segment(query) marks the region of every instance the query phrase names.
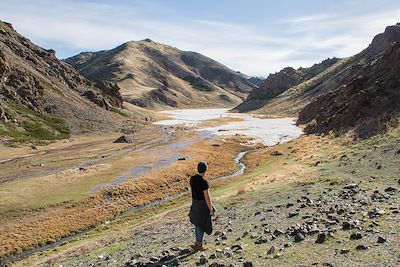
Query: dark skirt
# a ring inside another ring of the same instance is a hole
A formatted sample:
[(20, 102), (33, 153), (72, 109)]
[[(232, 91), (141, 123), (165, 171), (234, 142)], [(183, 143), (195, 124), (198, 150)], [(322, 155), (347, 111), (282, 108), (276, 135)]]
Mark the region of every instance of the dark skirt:
[(192, 198), (192, 203), (191, 208), (189, 214), (190, 222), (196, 226), (200, 227), (203, 231), (209, 235), (211, 234), (213, 230), (212, 226), (212, 222), (209, 208), (204, 200), (199, 200)]

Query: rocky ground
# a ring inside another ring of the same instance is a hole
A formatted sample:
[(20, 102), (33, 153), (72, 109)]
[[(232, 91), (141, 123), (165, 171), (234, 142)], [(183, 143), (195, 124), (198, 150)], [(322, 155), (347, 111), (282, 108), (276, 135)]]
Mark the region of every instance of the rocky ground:
[(206, 238), (206, 251), (194, 252), (190, 249), (193, 239), (193, 231), (187, 217), (189, 198), (183, 197), (153, 211), (151, 215), (131, 214), (119, 222), (111, 223), (98, 231), (94, 238), (88, 238), (33, 257), (18, 264), (25, 265), (102, 266), (318, 266), (400, 266), (400, 259), (400, 180), (400, 150), (399, 131), (385, 135), (355, 142), (342, 138), (338, 139), (326, 137), (303, 137), (295, 141), (272, 148), (258, 150), (247, 155), (245, 161), (249, 169), (246, 174), (223, 184), (213, 184), (212, 193), (218, 208), (214, 233)]

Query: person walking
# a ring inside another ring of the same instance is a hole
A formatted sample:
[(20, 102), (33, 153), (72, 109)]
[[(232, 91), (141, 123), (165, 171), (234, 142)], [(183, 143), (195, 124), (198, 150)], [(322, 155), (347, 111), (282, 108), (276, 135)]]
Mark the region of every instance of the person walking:
[(204, 233), (211, 234), (213, 230), (211, 217), (215, 214), (215, 209), (213, 205), (210, 197), (209, 188), (209, 184), (205, 177), (208, 168), (208, 164), (204, 162), (200, 162), (197, 167), (198, 173), (190, 178), (190, 182), (192, 198), (192, 203), (189, 214), (190, 222), (194, 225), (195, 229), (195, 235), (196, 241), (194, 247), (195, 250), (203, 250), (203, 241)]

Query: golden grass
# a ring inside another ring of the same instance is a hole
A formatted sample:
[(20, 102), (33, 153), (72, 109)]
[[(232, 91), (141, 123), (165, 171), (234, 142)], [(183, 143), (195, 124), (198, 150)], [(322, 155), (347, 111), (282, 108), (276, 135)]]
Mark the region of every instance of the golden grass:
[(69, 202), (49, 206), (38, 211), (24, 214), (15, 218), (5, 219), (0, 227), (0, 258), (11, 253), (19, 252), (30, 247), (52, 242), (71, 233), (82, 231), (97, 225), (104, 221), (109, 220), (115, 215), (125, 211), (134, 206), (143, 205), (155, 200), (161, 199), (169, 195), (173, 195), (188, 188), (188, 176), (194, 173), (198, 161), (202, 160), (210, 162), (210, 170), (208, 176), (211, 180), (217, 177), (233, 171), (236, 166), (231, 157), (243, 149), (243, 146), (233, 143), (222, 143), (218, 148), (207, 142), (203, 142), (192, 146), (184, 151), (189, 153), (196, 152), (189, 160), (178, 162), (165, 169), (151, 172), (136, 179), (129, 180), (123, 184), (102, 190), (97, 194), (74, 204)]
[[(243, 175), (226, 180), (212, 180), (211, 185), (211, 193), (212, 197), (217, 204), (223, 202), (232, 204), (243, 201), (249, 197), (249, 192), (267, 187), (274, 188), (282, 188), (288, 185), (304, 181), (313, 178), (308, 175), (290, 176), (293, 170), (289, 164), (284, 164), (289, 160), (295, 163), (298, 168), (306, 169), (309, 168), (309, 160), (307, 156), (314, 151), (316, 147), (321, 145), (325, 140), (314, 136), (310, 137), (304, 136), (294, 141), (269, 148), (263, 148), (247, 154), (244, 160), (248, 165), (248, 172)], [(186, 216), (186, 211), (190, 202), (189, 196), (184, 196), (175, 200), (147, 210), (142, 211), (115, 222), (107, 229), (92, 234), (88, 237), (69, 244), (59, 252), (49, 252), (47, 257), (32, 258), (24, 262), (29, 264), (41, 262), (41, 264), (50, 264), (66, 258), (72, 258), (110, 245), (125, 240), (129, 240), (138, 227), (151, 224), (158, 223), (160, 217), (174, 218), (174, 220), (179, 220)], [(283, 156), (272, 156), (271, 152), (277, 150), (283, 152)], [(209, 149), (199, 145), (202, 150), (207, 153)], [(194, 146), (187, 150), (197, 151), (198, 147)], [(296, 162), (295, 157), (301, 158), (300, 162)], [(217, 165), (211, 165), (211, 171)], [(290, 154), (287, 152), (294, 151), (298, 151)], [(222, 147), (219, 149), (226, 149)]]
[[(312, 167), (316, 161), (327, 159), (338, 159), (344, 153), (352, 153), (351, 142), (345, 138), (333, 139), (329, 137), (303, 136), (293, 141), (270, 148), (264, 148), (247, 154), (244, 159), (247, 165), (249, 172), (239, 177), (235, 177), (229, 180), (212, 183), (211, 194), (217, 203), (223, 203), (227, 204), (238, 203), (252, 197), (251, 191), (259, 190), (266, 187), (272, 188), (277, 191), (283, 192), (291, 186), (298, 184), (306, 184), (313, 181), (318, 181), (320, 174), (319, 168)], [(32, 258), (23, 262), (30, 267), (35, 262), (41, 266), (45, 264), (50, 264), (82, 255), (96, 255), (93, 251), (97, 249), (107, 249), (111, 244), (127, 242), (144, 225), (154, 224), (158, 225), (160, 222), (159, 218), (168, 218), (176, 222), (183, 219), (189, 203), (189, 198), (185, 196), (166, 204), (131, 215), (118, 222), (112, 223), (109, 229), (99, 231), (87, 238), (70, 243), (56, 252), (50, 252), (44, 257)], [(329, 175), (331, 180), (337, 179), (336, 170)], [(283, 155), (278, 156), (270, 155), (272, 151), (280, 151)], [(337, 174), (343, 177), (343, 172)], [(163, 225), (166, 220), (162, 220)]]

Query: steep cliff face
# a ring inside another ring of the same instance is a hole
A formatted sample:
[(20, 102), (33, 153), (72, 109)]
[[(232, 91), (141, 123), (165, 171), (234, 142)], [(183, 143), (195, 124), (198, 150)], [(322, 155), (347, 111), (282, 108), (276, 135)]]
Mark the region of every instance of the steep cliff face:
[(331, 131), (337, 134), (342, 134), (351, 130), (359, 137), (366, 137), (385, 130), (388, 122), (400, 113), (400, 42), (400, 25), (387, 27), (384, 33), (376, 36), (370, 46), (365, 50), (359, 54), (360, 59), (357, 63), (346, 69), (346, 75), (350, 79), (345, 79), (343, 83), (330, 89), (327, 93), (320, 96), (306, 106), (301, 111), (299, 115), (298, 124), (306, 124), (306, 133), (326, 133)]
[(232, 106), (241, 102), (251, 90), (257, 87), (243, 74), (236, 72), (213, 60), (198, 53), (179, 50), (173, 47), (157, 43), (149, 39), (141, 41), (125, 43), (111, 50), (96, 52), (85, 52), (65, 60), (76, 68), (81, 74), (92, 81), (105, 80), (116, 82), (121, 89), (124, 100), (143, 107), (156, 108), (179, 107), (199, 107)]
[(0, 136), (22, 137), (41, 137), (38, 139), (54, 139), (66, 137), (71, 132), (81, 132), (99, 129), (111, 129), (117, 127), (122, 118), (116, 113), (108, 111), (118, 107), (122, 107), (122, 100), (118, 87), (107, 82), (100, 82), (95, 85), (83, 77), (73, 68), (68, 64), (57, 59), (53, 50), (46, 50), (34, 44), (24, 37), (17, 33), (9, 23), (0, 22), (0, 104), (1, 108), (0, 119)]

